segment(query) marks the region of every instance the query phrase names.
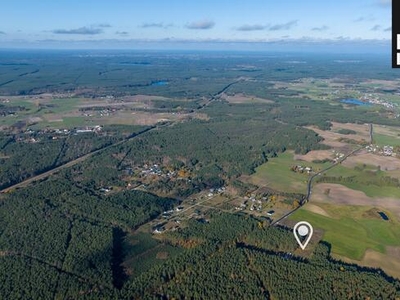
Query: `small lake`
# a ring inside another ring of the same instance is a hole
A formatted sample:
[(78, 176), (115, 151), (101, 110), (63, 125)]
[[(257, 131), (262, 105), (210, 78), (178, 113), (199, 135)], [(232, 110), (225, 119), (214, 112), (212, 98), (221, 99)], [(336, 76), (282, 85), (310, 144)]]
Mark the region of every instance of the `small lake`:
[(151, 85), (152, 86), (163, 86), (168, 85), (168, 81), (154, 81), (156, 82), (152, 82)]
[(388, 216), (383, 212), (378, 212), (378, 213), (381, 217), (382, 219), (386, 221), (389, 220)]
[(371, 104), (366, 102), (361, 101), (357, 99), (345, 99), (340, 101), (341, 103), (350, 104), (361, 106), (371, 106)]

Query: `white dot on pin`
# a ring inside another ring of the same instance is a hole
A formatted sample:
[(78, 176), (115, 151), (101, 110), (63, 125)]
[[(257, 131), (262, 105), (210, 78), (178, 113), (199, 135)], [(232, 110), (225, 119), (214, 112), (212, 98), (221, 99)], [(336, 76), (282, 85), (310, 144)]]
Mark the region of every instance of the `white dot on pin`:
[(308, 244), (311, 239), (313, 232), (313, 228), (310, 223), (309, 223), (305, 221), (300, 221), (294, 226), (293, 231), (295, 238), (299, 245), (302, 249), (303, 251), (307, 246)]

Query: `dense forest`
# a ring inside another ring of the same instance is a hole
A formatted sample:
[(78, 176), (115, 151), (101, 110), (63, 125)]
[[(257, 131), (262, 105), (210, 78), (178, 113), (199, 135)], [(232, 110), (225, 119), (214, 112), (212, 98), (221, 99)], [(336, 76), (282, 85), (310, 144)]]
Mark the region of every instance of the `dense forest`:
[(245, 299), (343, 299), (347, 298), (394, 299), (400, 295), (400, 283), (382, 275), (374, 270), (364, 269), (334, 261), (329, 258), (329, 246), (323, 243), (316, 245), (312, 257), (303, 258), (287, 253), (296, 247), (291, 236), (291, 232), (284, 229), (273, 227), (263, 228), (256, 219), (223, 214), (214, 217), (209, 224), (199, 224), (173, 236), (173, 238), (198, 239), (202, 241), (201, 245), (164, 264), (157, 267), (135, 279), (122, 290), (127, 297), (132, 293), (137, 297), (144, 294), (146, 298), (179, 298), (190, 297), (196, 299), (214, 299), (228, 297)]
[[(165, 212), (175, 209), (185, 197), (207, 189), (231, 185), (244, 196), (251, 186), (240, 181), (240, 176), (254, 173), (255, 168), (286, 151), (304, 154), (314, 149), (327, 149), (319, 135), (303, 126), (309, 125), (329, 130), (333, 121), (395, 125), (398, 119), (387, 118), (384, 111), (371, 109), (347, 109), (339, 103), (331, 104), (306, 98), (294, 91), (276, 89), (271, 82), (275, 80), (288, 81), (317, 74), (319, 78), (343, 77), (346, 83), (358, 82), (353, 78), (392, 78), (393, 74), (382, 68), (382, 59), (373, 59), (370, 63), (353, 68), (317, 57), (308, 56), (309, 63), (296, 66), (286, 63), (287, 58), (208, 55), (201, 60), (188, 53), (160, 56), (156, 54), (107, 56), (107, 61), (99, 56), (87, 56), (83, 59), (75, 53), (54, 53), (50, 56), (33, 52), (28, 64), (20, 64), (21, 53), (7, 53), (3, 56), (12, 63), (4, 65), (0, 79), (15, 78), (0, 87), (0, 95), (22, 95), (76, 89), (80, 96), (99, 97), (144, 94), (186, 99), (182, 101), (159, 100), (148, 112), (173, 112), (182, 109), (190, 116), (175, 122), (165, 122), (149, 127), (120, 125), (104, 126), (101, 132), (59, 134), (49, 130), (40, 131), (24, 128), (0, 134), (0, 190), (91, 153), (86, 159), (22, 188), (15, 188), (0, 195), (0, 299), (219, 299), (224, 298), (249, 299), (400, 299), (400, 282), (380, 270), (364, 268), (334, 260), (330, 257), (330, 244), (314, 241), (306, 254), (299, 250), (290, 228), (271, 226), (266, 218), (255, 218), (243, 213), (230, 213), (210, 209), (204, 217), (185, 220), (183, 227), (157, 235), (144, 230), (142, 225), (153, 222)], [(320, 177), (319, 181), (330, 182), (375, 184), (379, 186), (399, 186), (398, 180), (372, 174), (366, 182), (353, 177)], [(271, 100), (251, 103), (231, 103), (221, 98), (221, 91), (228, 93), (243, 93)], [(44, 72), (50, 78), (46, 86), (40, 77)], [(152, 85), (158, 80), (169, 82), (162, 87)], [(204, 118), (196, 119), (195, 111), (204, 114)], [(76, 75), (83, 67), (88, 69), (82, 75)], [(62, 66), (63, 74), (56, 76)]]
[(107, 126), (103, 132), (99, 133), (91, 132), (82, 134), (78, 134), (71, 132), (67, 134), (41, 131), (34, 131), (30, 130), (20, 133), (0, 133), (0, 189), (2, 189), (59, 166), (96, 150), (101, 149), (138, 133), (146, 129), (146, 128), (138, 126), (130, 126), (128, 131), (126, 126)]
[[(73, 51), (33, 51), (1, 51), (3, 63), (1, 66), (0, 81), (7, 83), (0, 86), (0, 95), (22, 95), (69, 91), (83, 86), (82, 95), (90, 97), (95, 96), (135, 94), (149, 94), (173, 97), (185, 97), (194, 98), (217, 91), (240, 76), (253, 77), (268, 85), (268, 81), (278, 80), (289, 81), (307, 77), (322, 78), (344, 78), (346, 82), (355, 83), (360, 80), (372, 78), (381, 79), (395, 79), (399, 76), (387, 66), (387, 59), (386, 55), (352, 54), (335, 54), (315, 55), (308, 53), (292, 53), (287, 56), (274, 53), (255, 53), (217, 52), (213, 53), (185, 51), (181, 52), (160, 52), (132, 53), (132, 51)], [(354, 65), (336, 62), (339, 60), (360, 60), (367, 63)], [(261, 90), (260, 84), (245, 83), (253, 91)], [(153, 85), (158, 80), (164, 80), (170, 83), (160, 88)], [(291, 59), (308, 62), (303, 64), (289, 63)], [(232, 91), (248, 92), (240, 86)]]
[[(107, 196), (74, 186), (70, 181), (60, 179), (41, 182), (29, 188), (19, 190), (2, 197), (0, 204), (0, 220), (1, 278), (2, 286), (0, 299), (48, 299), (60, 289), (60, 293), (68, 292), (68, 285), (73, 291), (73, 295), (78, 295), (80, 289), (86, 290), (92, 287), (98, 289), (114, 289), (113, 283), (117, 280), (119, 264), (114, 264), (120, 255), (121, 232), (126, 232), (134, 229), (176, 205), (176, 200), (161, 198), (151, 194), (138, 191), (127, 191)], [(38, 282), (29, 280), (33, 276)], [(18, 281), (20, 288), (14, 288)]]
[[(93, 299), (104, 298), (127, 299), (135, 298), (154, 299), (173, 299), (189, 297), (195, 299), (213, 299), (226, 297), (243, 298), (291, 299), (296, 298), (319, 299), (327, 297), (338, 299), (350, 298), (393, 299), (400, 296), (400, 283), (376, 270), (363, 268), (334, 261), (329, 258), (329, 244), (315, 244), (313, 254), (306, 258), (292, 254), (297, 248), (289, 230), (277, 227), (269, 227), (261, 221), (253, 218), (236, 215), (215, 213), (211, 215), (208, 223), (193, 221), (187, 229), (164, 235), (163, 242), (178, 247), (183, 247), (184, 251), (170, 259), (156, 263), (145, 271), (124, 281), (123, 286), (115, 285), (116, 267), (113, 263), (113, 253), (116, 247), (112, 225), (93, 221), (85, 221), (77, 215), (69, 214), (69, 220), (62, 221), (56, 212), (61, 209), (47, 209), (47, 214), (53, 215), (43, 222), (52, 222), (55, 229), (51, 232), (38, 236), (32, 233), (17, 245), (8, 245), (6, 238), (2, 238), (2, 255), (0, 259), (1, 299), (25, 299), (76, 298)], [(44, 218), (32, 215), (25, 215), (25, 224), (16, 227), (21, 218), (9, 223), (7, 231), (26, 230), (26, 224), (30, 226)], [(35, 247), (24, 248), (23, 243), (40, 244)], [(132, 194), (131, 208), (136, 202)], [(36, 208), (36, 214), (44, 213)]]

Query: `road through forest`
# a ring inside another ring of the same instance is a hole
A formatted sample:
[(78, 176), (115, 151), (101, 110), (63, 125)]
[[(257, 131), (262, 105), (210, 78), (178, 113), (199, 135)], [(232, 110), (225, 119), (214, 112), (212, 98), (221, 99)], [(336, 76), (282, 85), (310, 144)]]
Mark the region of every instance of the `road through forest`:
[[(170, 126), (174, 123), (171, 122), (165, 125), (158, 125), (147, 128), (146, 129), (123, 140), (88, 153), (78, 158), (72, 160), (68, 162), (40, 174), (34, 176), (15, 184), (1, 190), (0, 189), (0, 193), (7, 193), (17, 188), (23, 187), (33, 182), (42, 180), (49, 177), (63, 169), (70, 167), (84, 161), (92, 156), (101, 152), (105, 150), (125, 143), (143, 134), (153, 130), (158, 129), (162, 127)], [(230, 87), (235, 84), (242, 80), (237, 80), (228, 84), (222, 89), (216, 93), (210, 96), (209, 100), (206, 104), (201, 107), (196, 110), (202, 109), (207, 106), (214, 101), (219, 99), (222, 94)]]

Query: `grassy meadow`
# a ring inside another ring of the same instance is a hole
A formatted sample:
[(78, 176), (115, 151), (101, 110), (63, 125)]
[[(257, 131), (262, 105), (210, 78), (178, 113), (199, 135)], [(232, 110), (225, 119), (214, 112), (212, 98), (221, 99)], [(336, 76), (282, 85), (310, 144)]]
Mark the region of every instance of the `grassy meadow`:
[(400, 223), (394, 218), (390, 212), (384, 211), (389, 218), (388, 222), (381, 219), (379, 215), (370, 213), (372, 207), (358, 206), (343, 206), (327, 205), (318, 204), (328, 213), (329, 217), (302, 209), (295, 212), (289, 219), (297, 221), (305, 220), (311, 223), (314, 228), (322, 229), (324, 231), (323, 240), (332, 245), (332, 253), (353, 259), (358, 260), (362, 259), (366, 250), (371, 249), (383, 253), (386, 251), (386, 246), (400, 246)]

